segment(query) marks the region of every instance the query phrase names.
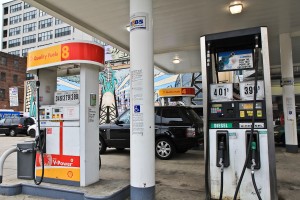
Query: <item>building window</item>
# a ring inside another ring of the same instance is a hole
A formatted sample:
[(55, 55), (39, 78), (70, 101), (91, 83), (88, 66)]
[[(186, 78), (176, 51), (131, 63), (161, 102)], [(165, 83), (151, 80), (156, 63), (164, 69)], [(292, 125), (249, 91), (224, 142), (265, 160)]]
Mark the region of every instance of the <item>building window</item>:
[(9, 9), (10, 8), (6, 7), (4, 9), (4, 15), (8, 14)]
[(13, 75), (13, 83), (17, 83), (18, 81), (18, 75)]
[(29, 73), (26, 73), (26, 80), (29, 80), (34, 79), (34, 75)]
[(28, 52), (30, 49), (34, 49), (36, 47), (32, 47), (30, 48), (26, 48), (22, 50), (22, 55), (23, 57), (27, 57)]
[(63, 23), (63, 21), (59, 19), (55, 19), (55, 25), (58, 25)]
[(22, 21), (22, 16), (21, 15), (18, 15), (10, 17), (10, 24), (14, 24), (18, 23)]
[(68, 27), (60, 28), (55, 30), (55, 38), (56, 38), (64, 36), (72, 34), (71, 33), (71, 28), (69, 25)]
[(7, 30), (4, 30), (3, 33), (3, 38), (7, 37)]
[(23, 21), (26, 21), (36, 18), (36, 10), (35, 10), (28, 12), (24, 13), (23, 17)]
[(7, 47), (7, 42), (6, 41), (2, 43), (2, 49), (6, 49)]
[(18, 60), (14, 60), (14, 67), (15, 69), (19, 69), (19, 61)]
[(39, 17), (47, 15), (47, 13), (41, 10), (39, 10)]
[(27, 24), (23, 26), (23, 33), (25, 33), (33, 31), (36, 29), (36, 22), (28, 24)]
[(21, 28), (21, 26), (17, 27), (9, 29), (9, 36), (12, 36), (20, 34)]
[(47, 28), (48, 27), (52, 26), (52, 18), (50, 18), (43, 20), (39, 21), (39, 29)]
[(24, 9), (30, 8), (31, 6), (31, 5), (25, 2), (24, 3)]
[(23, 39), (22, 44), (24, 45), (32, 43), (35, 43), (36, 41), (36, 35), (31, 35), (23, 37)]
[(0, 99), (3, 100), (5, 99), (5, 89), (0, 89)]
[(7, 58), (5, 57), (1, 57), (1, 65), (7, 66)]
[(6, 73), (5, 72), (1, 72), (0, 77), (1, 82), (2, 81), (6, 81)]
[(7, 26), (8, 24), (8, 18), (5, 18), (3, 21), (3, 26)]
[(48, 32), (39, 33), (38, 36), (38, 41), (41, 42), (39, 41), (44, 41), (52, 39), (53, 37), (52, 31), (46, 31)]
[(20, 54), (20, 50), (15, 50), (17, 51), (13, 51), (9, 52), (9, 54), (19, 56)]
[(18, 39), (9, 40), (9, 45), (8, 46), (9, 48), (14, 47), (20, 46), (21, 42), (20, 43), (20, 38), (16, 38)]
[(10, 13), (16, 12), (22, 10), (22, 3), (20, 3), (10, 6)]

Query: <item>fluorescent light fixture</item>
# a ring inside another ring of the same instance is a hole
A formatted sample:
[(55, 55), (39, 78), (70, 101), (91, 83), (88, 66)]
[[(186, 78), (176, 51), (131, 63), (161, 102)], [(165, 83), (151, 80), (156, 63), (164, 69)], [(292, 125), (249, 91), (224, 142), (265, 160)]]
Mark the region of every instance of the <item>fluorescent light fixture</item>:
[(229, 11), (230, 9), (231, 14), (237, 14), (242, 12), (243, 6), (242, 2), (240, 1), (234, 1), (232, 2), (231, 2), (229, 6)]
[(174, 57), (172, 62), (175, 64), (179, 64), (181, 61), (178, 56), (176, 56)]

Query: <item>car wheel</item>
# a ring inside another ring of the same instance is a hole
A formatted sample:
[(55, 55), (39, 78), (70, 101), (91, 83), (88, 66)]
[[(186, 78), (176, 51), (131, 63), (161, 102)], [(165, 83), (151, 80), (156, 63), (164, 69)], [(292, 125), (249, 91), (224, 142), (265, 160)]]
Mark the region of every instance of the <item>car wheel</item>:
[(173, 144), (172, 141), (166, 138), (161, 138), (156, 141), (155, 149), (155, 153), (156, 157), (163, 160), (167, 160), (171, 158), (173, 156), (174, 152), (175, 149)]
[(106, 145), (104, 140), (100, 135), (99, 142), (99, 153), (102, 154), (106, 152), (107, 145)]
[(11, 135), (9, 133), (5, 133), (6, 137), (7, 136)]
[(30, 130), (28, 135), (32, 138), (35, 138), (36, 134), (34, 129), (32, 129)]
[(17, 134), (14, 129), (12, 129), (9, 131), (9, 135), (12, 137), (15, 137)]

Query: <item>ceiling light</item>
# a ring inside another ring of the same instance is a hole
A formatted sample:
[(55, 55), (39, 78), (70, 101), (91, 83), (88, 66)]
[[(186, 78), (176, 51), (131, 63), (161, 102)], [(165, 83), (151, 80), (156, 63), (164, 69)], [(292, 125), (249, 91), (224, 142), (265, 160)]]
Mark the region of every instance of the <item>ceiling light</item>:
[(127, 25), (126, 28), (127, 31), (130, 32), (130, 25)]
[(232, 2), (231, 2), (229, 6), (229, 11), (230, 9), (231, 14), (237, 14), (242, 12), (243, 6), (242, 2), (240, 1), (234, 1)]
[(181, 61), (178, 56), (175, 56), (172, 62), (175, 64), (179, 64)]

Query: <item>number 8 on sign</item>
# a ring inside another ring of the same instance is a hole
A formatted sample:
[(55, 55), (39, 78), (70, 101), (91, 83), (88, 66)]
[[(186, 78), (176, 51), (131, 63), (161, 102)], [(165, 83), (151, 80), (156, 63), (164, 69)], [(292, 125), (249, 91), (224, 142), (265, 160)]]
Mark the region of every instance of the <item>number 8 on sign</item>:
[(67, 59), (69, 56), (70, 55), (69, 50), (69, 46), (63, 46), (62, 49), (61, 57), (64, 59)]

